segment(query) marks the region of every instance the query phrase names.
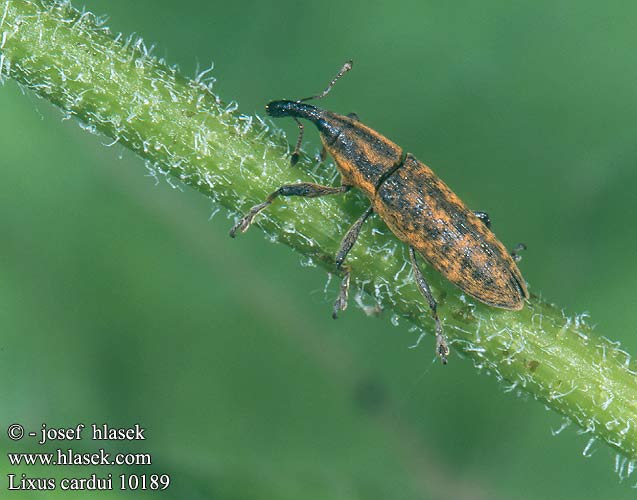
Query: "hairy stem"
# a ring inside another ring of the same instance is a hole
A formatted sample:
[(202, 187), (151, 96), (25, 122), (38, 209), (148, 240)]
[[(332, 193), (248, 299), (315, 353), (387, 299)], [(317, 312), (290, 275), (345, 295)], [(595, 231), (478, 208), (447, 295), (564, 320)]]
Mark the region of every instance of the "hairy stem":
[[(92, 15), (74, 10), (69, 4), (42, 0), (4, 0), (0, 10), (0, 77), (8, 76), (61, 108), (66, 115), (77, 117), (86, 129), (98, 131), (139, 154), (157, 175), (166, 175), (198, 190), (235, 215), (244, 212), (282, 184), (298, 181), (329, 183), (334, 169), (310, 167), (313, 162), (305, 158), (293, 169), (289, 167), (288, 144), (283, 134), (257, 117), (238, 114), (236, 104), (225, 105), (211, 90), (211, 81), (202, 76), (191, 80), (150, 54), (140, 38), (115, 36)], [(570, 317), (560, 309), (534, 296), (521, 312), (502, 311), (474, 302), (430, 270), (424, 270), (436, 297), (441, 299), (440, 313), (454, 349), (473, 359), (475, 365), (558, 411), (597, 439), (606, 441), (631, 461), (637, 458), (637, 366), (616, 343), (592, 334), (581, 316)], [(366, 207), (359, 196), (276, 202), (256, 220), (271, 240), (285, 243), (310, 261), (331, 270), (342, 235)], [(353, 285), (374, 295), (384, 308), (430, 332), (434, 326), (410, 274), (409, 258), (404, 248), (375, 216), (350, 254)]]

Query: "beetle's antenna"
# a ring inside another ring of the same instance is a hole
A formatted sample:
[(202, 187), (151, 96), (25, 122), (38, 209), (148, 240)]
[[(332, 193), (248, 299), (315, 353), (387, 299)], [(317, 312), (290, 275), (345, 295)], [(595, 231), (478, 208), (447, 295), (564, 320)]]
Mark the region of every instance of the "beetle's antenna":
[(320, 94), (313, 96), (304, 98), (297, 101), (298, 102), (302, 102), (314, 99), (320, 99), (326, 96), (331, 90), (337, 81), (346, 73), (352, 69), (353, 61), (348, 59), (338, 73), (331, 81), (325, 90)]
[(300, 150), (304, 131), (304, 126), (298, 118), (293, 117), (299, 128), (299, 134), (295, 148), (291, 156), (290, 160), (292, 167), (298, 162), (300, 154)]
[[(300, 99), (296, 102), (298, 103), (310, 100), (323, 98), (329, 93), (337, 81), (347, 72), (352, 69), (353, 61), (348, 59), (338, 73), (331, 81), (325, 90), (320, 94)], [(302, 142), (304, 130), (303, 124), (295, 117), (293, 117), (299, 128), (299, 136), (294, 150), (291, 156), (291, 165), (293, 166), (298, 162), (300, 155), (300, 150)]]

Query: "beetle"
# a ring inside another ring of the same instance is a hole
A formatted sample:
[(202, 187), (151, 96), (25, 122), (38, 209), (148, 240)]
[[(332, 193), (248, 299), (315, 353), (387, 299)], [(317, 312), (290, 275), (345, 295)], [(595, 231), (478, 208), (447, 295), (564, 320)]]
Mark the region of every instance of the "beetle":
[(352, 61), (348, 61), (321, 94), (297, 100), (275, 100), (266, 105), (266, 113), (272, 117), (292, 117), (299, 127), (299, 137), (291, 159), (292, 166), (298, 161), (304, 128), (299, 119), (309, 120), (318, 128), (323, 146), (321, 157), (327, 152), (331, 155), (341, 176), (341, 186), (333, 187), (309, 183), (290, 184), (282, 186), (270, 194), (264, 202), (253, 207), (230, 231), (231, 237), (248, 229), (257, 215), (280, 196), (316, 197), (345, 193), (355, 186), (370, 199), (370, 205), (346, 233), (335, 258), (336, 269), (344, 274), (333, 310), (333, 317), (346, 308), (350, 281), (350, 268), (344, 262), (354, 244), (364, 223), (372, 213), (378, 214), (398, 239), (407, 244), (416, 285), (428, 303), (436, 328), (436, 352), (443, 364), (447, 363), (449, 349), (437, 311), (437, 303), (418, 263), (418, 255), (465, 293), (490, 306), (511, 310), (520, 310), (529, 296), (526, 284), (516, 264), (519, 259), (517, 252), (526, 247), (521, 243), (510, 254), (490, 229), (490, 219), (486, 213), (470, 211), (457, 195), (426, 165), (385, 137), (360, 122), (356, 114), (342, 115), (310, 105), (306, 101), (325, 97), (339, 78), (352, 68)]

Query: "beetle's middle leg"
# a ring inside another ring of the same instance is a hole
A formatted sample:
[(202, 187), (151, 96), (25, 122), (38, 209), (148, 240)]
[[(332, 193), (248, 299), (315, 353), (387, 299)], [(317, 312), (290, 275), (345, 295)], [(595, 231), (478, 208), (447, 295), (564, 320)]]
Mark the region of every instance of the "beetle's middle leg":
[(449, 350), (439, 317), (437, 311), (437, 305), (430, 288), (423, 275), (418, 265), (414, 248), (410, 246), (409, 249), (409, 254), (412, 265), (413, 272), (415, 280), (420, 292), (426, 298), (436, 325), (436, 352), (443, 364), (447, 364), (447, 357), (450, 351)]
[(334, 304), (332, 316), (336, 320), (339, 311), (345, 310), (347, 306), (350, 280), (350, 270), (349, 266), (344, 266), (344, 262), (347, 255), (355, 243), (360, 233), (362, 227), (367, 218), (374, 212), (371, 205), (359, 218), (348, 231), (342, 241), (336, 256), (335, 261), (337, 270), (344, 270), (344, 275), (340, 289), (339, 294)]
[(244, 232), (248, 229), (257, 215), (271, 204), (278, 196), (299, 196), (313, 198), (328, 195), (344, 193), (350, 190), (352, 186), (346, 185), (342, 185), (338, 187), (332, 187), (311, 183), (300, 183), (296, 184), (290, 184), (282, 186), (270, 194), (263, 203), (253, 206), (247, 214), (237, 222), (230, 232), (230, 236), (234, 238), (237, 231)]

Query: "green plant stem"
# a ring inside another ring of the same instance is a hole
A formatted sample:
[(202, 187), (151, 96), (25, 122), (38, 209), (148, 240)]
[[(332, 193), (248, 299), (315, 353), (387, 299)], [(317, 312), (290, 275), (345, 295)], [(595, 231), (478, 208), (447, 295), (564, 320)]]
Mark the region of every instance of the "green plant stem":
[[(334, 175), (332, 167), (312, 167), (313, 162), (305, 157), (296, 168), (289, 167), (288, 144), (282, 132), (258, 118), (237, 114), (235, 104), (223, 105), (204, 78), (189, 79), (149, 54), (140, 38), (115, 37), (90, 14), (82, 14), (65, 4), (44, 0), (5, 0), (0, 7), (0, 76), (8, 76), (58, 106), (67, 115), (76, 117), (86, 128), (100, 132), (140, 155), (155, 173), (174, 178), (202, 192), (237, 216), (282, 184), (298, 181), (330, 182)], [(591, 333), (582, 316), (568, 317), (562, 310), (534, 296), (520, 313), (500, 310), (474, 302), (427, 268), (424, 272), (441, 304), (440, 313), (454, 349), (472, 359), (477, 367), (546, 404), (583, 428), (592, 438), (604, 440), (630, 460), (637, 459), (637, 366), (617, 344)], [(278, 201), (257, 222), (271, 240), (284, 243), (302, 255), (306, 263), (316, 263), (332, 271), (336, 250), (345, 231), (365, 208), (361, 196)], [(410, 321), (426, 332), (433, 329), (426, 305), (414, 286), (405, 249), (376, 217), (363, 232), (350, 257), (354, 286), (371, 293), (385, 309)]]

